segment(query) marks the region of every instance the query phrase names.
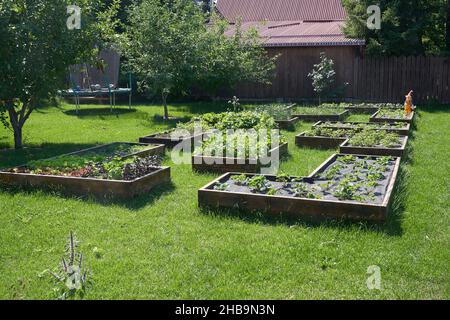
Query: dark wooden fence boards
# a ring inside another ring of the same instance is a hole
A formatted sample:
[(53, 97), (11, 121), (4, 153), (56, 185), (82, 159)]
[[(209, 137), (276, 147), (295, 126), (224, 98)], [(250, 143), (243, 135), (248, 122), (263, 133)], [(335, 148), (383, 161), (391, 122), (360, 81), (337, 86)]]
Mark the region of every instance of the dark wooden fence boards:
[(379, 102), (404, 102), (404, 96), (411, 90), (415, 91), (414, 98), (415, 103), (437, 102), (444, 103), (450, 103), (450, 58), (438, 57), (411, 56), (407, 57), (363, 57), (352, 47), (338, 47), (334, 48), (282, 48), (269, 50), (269, 55), (282, 54), (277, 62), (276, 77), (271, 85), (245, 84), (238, 87), (235, 94), (241, 98), (256, 99), (279, 99), (298, 100), (315, 98), (315, 96), (308, 73), (312, 70), (314, 64), (318, 62), (320, 50), (324, 52), (335, 61), (336, 79), (336, 84), (341, 85), (346, 82), (350, 83), (344, 94), (343, 98), (351, 100), (361, 100)]
[(105, 62), (105, 70), (102, 72), (94, 66), (87, 64), (81, 64), (70, 66), (70, 77), (69, 82), (70, 87), (79, 86), (85, 89), (89, 89), (89, 86), (99, 84), (103, 87), (108, 87), (110, 83), (118, 86), (120, 62), (120, 56), (115, 50), (102, 50), (99, 54), (99, 59), (103, 59)]
[(450, 103), (450, 92), (449, 88), (450, 82), (450, 58), (436, 57), (411, 56), (409, 57), (369, 58), (355, 58), (353, 66), (354, 78), (353, 82), (346, 94), (347, 98), (366, 100), (394, 102), (399, 102), (407, 92), (411, 89), (415, 91), (414, 98), (417, 103), (424, 103), (428, 101), (437, 101), (443, 103)]

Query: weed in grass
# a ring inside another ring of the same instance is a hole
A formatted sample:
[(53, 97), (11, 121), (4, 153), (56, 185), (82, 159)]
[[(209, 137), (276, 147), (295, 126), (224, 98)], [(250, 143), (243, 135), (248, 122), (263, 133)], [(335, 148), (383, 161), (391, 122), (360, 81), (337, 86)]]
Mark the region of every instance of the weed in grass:
[(88, 271), (83, 266), (83, 254), (78, 252), (78, 241), (72, 231), (70, 233), (66, 247), (66, 255), (62, 257), (60, 269), (58, 272), (49, 271), (52, 276), (56, 279), (58, 285), (56, 289), (58, 293), (58, 299), (66, 300), (66, 299), (74, 297), (83, 297), (86, 287), (88, 279), (87, 278)]

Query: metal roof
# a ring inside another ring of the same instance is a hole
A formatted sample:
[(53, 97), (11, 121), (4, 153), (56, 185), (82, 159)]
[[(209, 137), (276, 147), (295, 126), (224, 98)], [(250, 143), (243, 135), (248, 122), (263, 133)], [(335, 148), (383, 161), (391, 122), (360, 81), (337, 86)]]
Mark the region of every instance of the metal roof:
[[(366, 44), (364, 40), (346, 38), (342, 30), (345, 21), (317, 22), (291, 21), (273, 21), (253, 22), (243, 22), (241, 27), (243, 32), (252, 28), (256, 28), (263, 42), (263, 45), (267, 47), (294, 46), (357, 46)], [(231, 24), (229, 29), (225, 32), (227, 36), (232, 36), (235, 31), (235, 25)]]
[(216, 6), (217, 9), (226, 20), (234, 23), (239, 16), (244, 22), (249, 21), (326, 21), (345, 20), (347, 16), (345, 10), (342, 5), (340, 0), (218, 0)]

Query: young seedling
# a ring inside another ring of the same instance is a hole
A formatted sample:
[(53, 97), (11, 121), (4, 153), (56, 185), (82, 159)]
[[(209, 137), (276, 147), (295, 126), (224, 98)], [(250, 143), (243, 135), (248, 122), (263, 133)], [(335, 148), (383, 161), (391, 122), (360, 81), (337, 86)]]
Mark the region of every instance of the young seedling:
[(249, 178), (244, 174), (240, 174), (242, 175), (236, 175), (231, 177), (231, 179), (236, 185), (241, 186), (247, 186), (248, 184), (248, 182)]
[(229, 184), (225, 183), (218, 183), (214, 186), (214, 190), (223, 191), (227, 191), (229, 188)]

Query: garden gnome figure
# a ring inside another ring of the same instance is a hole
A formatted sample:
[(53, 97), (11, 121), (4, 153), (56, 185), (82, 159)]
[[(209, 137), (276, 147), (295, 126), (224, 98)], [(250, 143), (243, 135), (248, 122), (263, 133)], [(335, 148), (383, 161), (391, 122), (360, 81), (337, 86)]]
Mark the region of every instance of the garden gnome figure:
[(408, 115), (413, 111), (412, 106), (412, 97), (413, 91), (411, 90), (406, 97), (405, 104), (405, 114)]

